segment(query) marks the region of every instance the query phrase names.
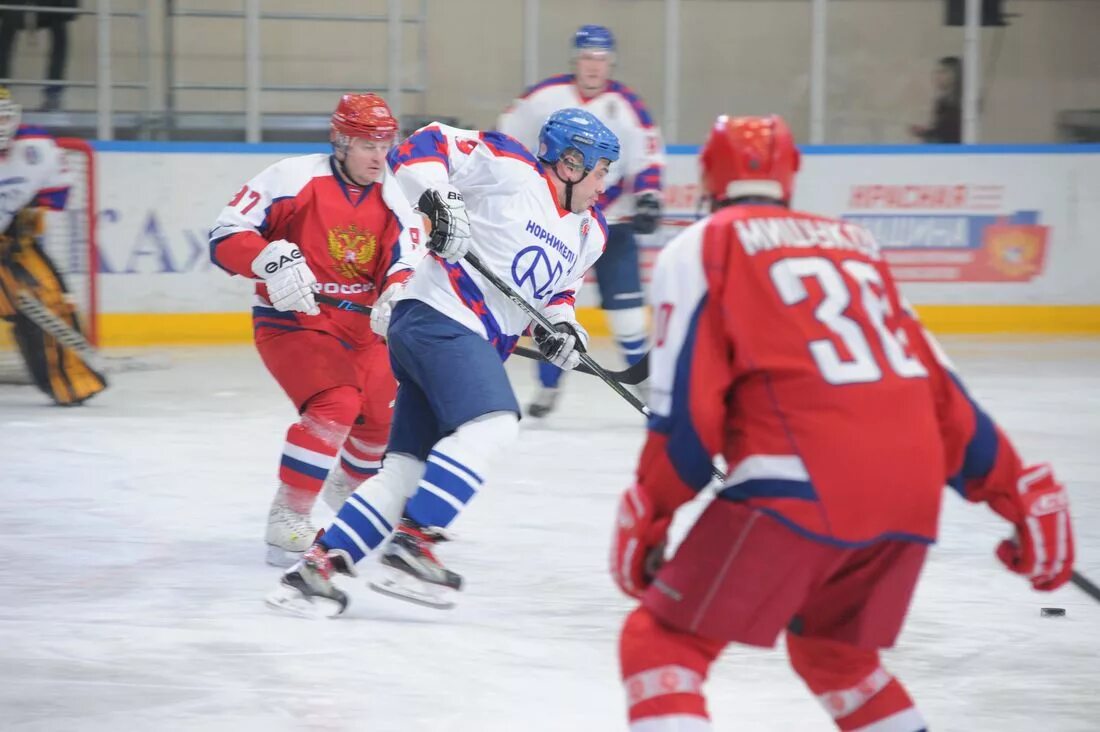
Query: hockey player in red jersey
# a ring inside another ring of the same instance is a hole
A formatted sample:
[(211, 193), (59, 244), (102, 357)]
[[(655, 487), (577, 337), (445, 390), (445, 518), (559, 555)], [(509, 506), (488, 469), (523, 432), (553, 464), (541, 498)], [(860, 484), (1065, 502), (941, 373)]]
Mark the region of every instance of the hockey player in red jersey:
[[(1055, 590), (1070, 578), (1074, 555), (1067, 496), (1047, 465), (1025, 466), (1004, 434), (969, 396), (939, 349), (901, 298), (873, 237), (859, 226), (787, 208), (800, 157), (785, 123), (777, 117), (718, 118), (701, 155), (703, 185), (712, 202), (712, 214), (686, 230), (661, 252), (654, 274), (655, 346), (651, 356), (652, 416), (634, 484), (622, 497), (612, 550), (611, 571), (621, 590), (641, 600), (622, 628), (620, 654), (632, 732), (701, 732), (712, 729), (701, 689), (711, 664), (729, 642), (768, 647), (784, 632), (791, 665), (842, 731), (914, 732), (927, 726), (902, 685), (880, 663), (879, 650), (895, 644), (929, 545), (935, 541), (942, 490), (947, 483), (971, 501), (986, 503), (1015, 527), (1015, 537), (1000, 544), (995, 553), (1010, 570), (1027, 576), (1037, 590)], [(731, 467), (719, 491), (669, 560), (662, 557), (669, 522), (676, 508), (695, 497), (712, 477), (711, 457), (720, 453)]]
[[(336, 510), (357, 486), (378, 472), (389, 430), (396, 387), (384, 342), (373, 331), (384, 334), (393, 300), (408, 279), (423, 225), (396, 183), (385, 159), (397, 136), (398, 126), (383, 98), (373, 94), (343, 95), (331, 120), (332, 153), (287, 158), (270, 166), (240, 189), (220, 215), (210, 237), (211, 259), (230, 273), (260, 280), (254, 297), (253, 320), (255, 341), (262, 360), (301, 414), (288, 431), (279, 469), (279, 485), (270, 510), (266, 535), (269, 563), (288, 567), (310, 546), (316, 534), (309, 515), (323, 485), (325, 501)], [(363, 316), (316, 302), (315, 291), (374, 307), (369, 327)]]

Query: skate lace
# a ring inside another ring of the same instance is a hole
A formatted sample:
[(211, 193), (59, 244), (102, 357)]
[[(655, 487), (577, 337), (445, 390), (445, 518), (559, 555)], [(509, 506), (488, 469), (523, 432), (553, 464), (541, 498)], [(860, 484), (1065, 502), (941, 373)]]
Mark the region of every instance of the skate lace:
[(303, 556), (304, 562), (325, 579), (330, 580), (333, 574), (333, 567), (331, 561), (328, 557), (325, 548), (315, 543)]
[(438, 565), (441, 564), (432, 551), (432, 546), (439, 541), (445, 541), (446, 537), (439, 531), (429, 528), (419, 528), (407, 525), (403, 525), (400, 530), (414, 539), (417, 551), (426, 559)]

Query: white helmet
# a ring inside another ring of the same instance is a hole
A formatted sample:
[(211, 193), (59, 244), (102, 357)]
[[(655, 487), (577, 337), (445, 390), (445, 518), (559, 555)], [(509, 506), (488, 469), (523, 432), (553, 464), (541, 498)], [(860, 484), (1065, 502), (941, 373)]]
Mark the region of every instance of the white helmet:
[(8, 149), (20, 125), (21, 119), (21, 107), (13, 101), (9, 89), (0, 85), (0, 152)]

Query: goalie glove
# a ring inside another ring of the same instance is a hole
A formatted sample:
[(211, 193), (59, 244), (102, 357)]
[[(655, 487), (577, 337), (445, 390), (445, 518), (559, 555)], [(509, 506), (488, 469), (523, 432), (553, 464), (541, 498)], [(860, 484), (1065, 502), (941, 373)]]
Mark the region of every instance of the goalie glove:
[(655, 503), (642, 486), (636, 483), (623, 494), (620, 500), (611, 551), (610, 568), (613, 579), (623, 592), (634, 597), (640, 597), (651, 582), (662, 562), (669, 528), (672, 519), (672, 515), (658, 515)]
[(636, 233), (644, 235), (655, 233), (660, 223), (662, 210), (660, 198), (653, 192), (646, 192), (638, 195), (635, 200), (635, 211), (632, 221), (633, 228)]
[(269, 243), (252, 262), (252, 272), (265, 281), (269, 300), (273, 307), (280, 311), (296, 311), (311, 315), (318, 315), (320, 310), (315, 300), (313, 287), (317, 283), (317, 279), (305, 260), (297, 244), (284, 240), (279, 240)]
[(549, 331), (539, 324), (535, 325), (532, 332), (535, 342), (544, 358), (550, 363), (564, 370), (573, 370), (580, 362), (581, 354), (585, 352), (588, 340), (588, 332), (577, 322), (560, 322), (554, 325), (554, 330)]
[(1011, 571), (1028, 577), (1035, 589), (1046, 591), (1057, 589), (1069, 580), (1073, 570), (1074, 556), (1074, 541), (1070, 522), (1068, 498), (1064, 487), (1055, 480), (1049, 464), (1040, 464), (1024, 470), (1017, 482), (1017, 494), (1010, 504), (1012, 511), (997, 510), (1016, 525), (1016, 537), (1002, 542), (997, 549), (997, 557)]
[(418, 208), (428, 219), (431, 225), (431, 231), (427, 245), (428, 249), (450, 263), (458, 262), (470, 248), (470, 223), (462, 194), (452, 186), (446, 185), (436, 189), (425, 190), (418, 202)]

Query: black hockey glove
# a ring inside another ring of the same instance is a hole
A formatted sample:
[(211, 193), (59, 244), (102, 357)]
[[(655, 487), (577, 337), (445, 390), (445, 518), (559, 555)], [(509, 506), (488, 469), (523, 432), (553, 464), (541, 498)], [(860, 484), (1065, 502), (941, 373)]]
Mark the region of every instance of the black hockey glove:
[(554, 325), (554, 331), (548, 331), (540, 325), (534, 325), (532, 335), (543, 357), (550, 363), (565, 370), (572, 370), (580, 363), (580, 354), (584, 353), (588, 340), (588, 333), (579, 323), (561, 322)]
[(634, 232), (645, 235), (654, 233), (660, 224), (662, 211), (660, 198), (655, 193), (647, 192), (637, 196), (635, 202), (635, 212), (632, 221)]
[(429, 189), (424, 191), (418, 202), (418, 208), (430, 221), (432, 230), (426, 247), (450, 263), (457, 262), (466, 254), (470, 245), (470, 224), (462, 195), (457, 189), (448, 185), (437, 190)]

